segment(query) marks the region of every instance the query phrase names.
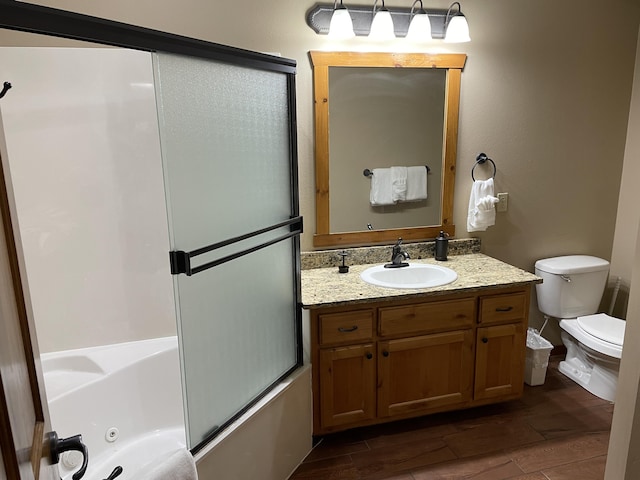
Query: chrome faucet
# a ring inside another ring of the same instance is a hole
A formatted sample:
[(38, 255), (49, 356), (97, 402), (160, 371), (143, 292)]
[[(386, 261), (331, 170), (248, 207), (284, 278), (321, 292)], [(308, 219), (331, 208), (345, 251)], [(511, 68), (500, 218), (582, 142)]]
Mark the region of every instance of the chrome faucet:
[(386, 268), (397, 268), (409, 266), (409, 264), (403, 261), (410, 258), (409, 254), (403, 250), (402, 245), (402, 238), (399, 238), (395, 244), (392, 249), (392, 253), (391, 262), (383, 266)]

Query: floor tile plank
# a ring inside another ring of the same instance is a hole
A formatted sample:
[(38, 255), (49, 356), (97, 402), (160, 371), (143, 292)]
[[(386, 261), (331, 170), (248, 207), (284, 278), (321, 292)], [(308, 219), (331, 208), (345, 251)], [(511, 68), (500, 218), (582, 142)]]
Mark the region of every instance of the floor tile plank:
[(544, 437), (523, 420), (518, 418), (505, 419), (501, 418), (495, 421), (482, 422), (471, 426), (464, 431), (446, 436), (443, 439), (450, 448), (460, 457), (465, 457), (496, 452), (515, 446), (529, 444), (544, 441)]
[(583, 480), (602, 480), (604, 477), (606, 461), (606, 456), (600, 456), (585, 461), (572, 463), (564, 466), (542, 471), (549, 480), (574, 480), (578, 479)]
[(368, 451), (351, 455), (353, 463), (357, 468), (361, 477), (368, 480), (385, 479), (393, 474), (406, 473), (421, 467), (454, 459), (455, 455), (441, 439), (431, 440), (407, 443)]
[(349, 455), (342, 455), (342, 456), (311, 462), (305, 462), (299, 466), (289, 480), (361, 480), (360, 476)]
[(510, 453), (511, 457), (525, 473), (544, 470), (554, 467), (605, 455), (607, 454), (609, 433), (607, 432), (591, 434), (581, 434), (545, 442), (526, 448), (517, 449)]
[(475, 480), (503, 480), (512, 478), (523, 474), (523, 472), (514, 461), (507, 455), (496, 455), (462, 459), (456, 460), (418, 470), (412, 472), (415, 480), (452, 480), (456, 479)]

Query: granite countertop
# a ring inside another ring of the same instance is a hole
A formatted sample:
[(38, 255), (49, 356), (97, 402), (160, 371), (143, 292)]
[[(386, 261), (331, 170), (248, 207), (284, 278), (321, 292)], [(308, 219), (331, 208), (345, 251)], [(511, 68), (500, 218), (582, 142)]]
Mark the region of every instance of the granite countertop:
[(360, 278), (360, 273), (370, 267), (378, 264), (352, 265), (348, 273), (344, 274), (338, 273), (337, 267), (302, 270), (301, 274), (302, 288), (302, 308), (315, 308), (323, 306), (333, 306), (425, 296), (477, 291), (486, 288), (505, 287), (541, 283), (543, 279), (533, 274), (483, 254), (470, 254), (450, 256), (447, 262), (438, 262), (433, 259), (410, 260), (410, 263), (427, 263), (443, 265), (454, 270), (458, 275), (457, 280), (449, 284), (436, 287), (419, 289), (397, 289), (381, 287), (369, 284)]

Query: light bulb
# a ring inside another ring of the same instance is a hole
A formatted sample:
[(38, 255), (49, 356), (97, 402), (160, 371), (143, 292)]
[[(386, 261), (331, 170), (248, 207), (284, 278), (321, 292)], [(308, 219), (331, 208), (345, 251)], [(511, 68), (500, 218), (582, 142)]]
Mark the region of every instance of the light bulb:
[(369, 37), (371, 39), (379, 41), (385, 41), (395, 39), (393, 20), (389, 11), (385, 9), (380, 9), (375, 15), (372, 22)]
[(461, 43), (470, 41), (469, 28), (466, 19), (463, 15), (456, 15), (450, 19), (446, 31), (444, 42), (451, 43)]
[(347, 39), (355, 37), (352, 20), (350, 15), (347, 9), (343, 7), (338, 7), (333, 12), (330, 23), (328, 36), (333, 39)]
[(432, 40), (431, 27), (431, 23), (427, 14), (425, 13), (419, 13), (414, 15), (411, 21), (406, 37), (409, 41), (423, 42)]

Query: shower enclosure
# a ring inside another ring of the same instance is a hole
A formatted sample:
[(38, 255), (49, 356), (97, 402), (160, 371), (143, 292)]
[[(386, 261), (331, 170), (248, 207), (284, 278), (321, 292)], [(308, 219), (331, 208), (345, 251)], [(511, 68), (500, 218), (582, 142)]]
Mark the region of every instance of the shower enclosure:
[[(169, 250), (160, 264), (148, 266), (151, 271), (165, 271), (174, 287), (175, 311), (179, 344), (187, 446), (195, 453), (302, 363), (299, 296), (299, 236), (303, 226), (298, 210), (295, 121), (295, 61), (104, 21), (92, 22), (81, 15), (57, 15), (56, 10), (26, 5), (0, 6), (0, 27), (66, 36), (137, 50), (136, 55), (146, 56), (151, 81), (127, 77), (128, 68), (120, 68), (118, 82), (132, 91), (151, 91), (151, 104), (155, 112), (158, 147), (157, 167), (163, 177), (167, 218), (164, 225)], [(85, 165), (92, 146), (117, 158), (120, 166), (139, 159), (118, 149), (136, 147), (136, 121), (128, 122), (127, 105), (116, 97), (99, 107), (101, 94), (93, 94), (70, 105), (61, 104), (55, 91), (43, 92), (52, 85), (41, 63), (30, 63), (25, 53), (13, 70), (11, 62), (0, 63), (0, 81), (12, 81), (13, 87), (0, 102), (7, 147), (2, 153), (10, 165), (19, 165), (22, 157), (36, 163), (54, 160), (57, 147), (66, 156), (78, 152), (77, 165)], [(121, 287), (120, 281), (128, 283), (127, 290), (137, 291), (131, 267), (139, 256), (148, 256), (144, 246), (112, 245), (107, 228), (93, 246), (64, 230), (84, 250), (94, 248), (95, 255), (113, 255), (110, 262), (122, 264), (122, 279), (92, 285), (96, 289)], [(42, 140), (42, 109), (66, 115), (70, 135), (42, 146), (50, 151), (35, 157), (32, 149)], [(77, 113), (83, 109), (107, 119), (96, 134), (105, 142), (95, 146), (87, 136), (72, 133), (75, 126), (84, 123)], [(19, 78), (40, 79), (38, 98), (49, 98), (54, 104), (32, 111), (25, 111), (23, 102), (33, 94)], [(64, 229), (70, 224), (60, 225), (50, 216), (51, 225), (20, 224), (22, 238), (35, 230)], [(134, 202), (122, 205), (122, 209), (139, 216), (139, 228), (145, 228), (145, 205)], [(116, 180), (131, 181), (127, 170), (106, 164), (101, 167)], [(49, 288), (73, 288), (71, 279), (58, 269), (58, 282), (49, 282)], [(81, 80), (83, 65), (79, 61), (66, 74)], [(28, 198), (33, 193), (16, 186), (16, 197)], [(73, 303), (68, 290), (57, 292)], [(29, 248), (24, 249), (29, 277)], [(112, 227), (121, 228), (116, 218)], [(127, 323), (119, 317), (112, 322)], [(38, 122), (27, 121), (31, 114)], [(135, 227), (128, 235), (135, 238)]]
[(301, 219), (297, 214), (295, 151), (295, 133), (292, 73), (156, 52), (154, 62), (161, 142), (164, 162), (169, 214), (172, 272), (175, 276), (183, 368), (188, 432), (191, 445), (198, 445), (214, 434), (273, 384), (289, 374), (299, 363), (301, 356), (298, 327), (298, 236), (302, 229)]

